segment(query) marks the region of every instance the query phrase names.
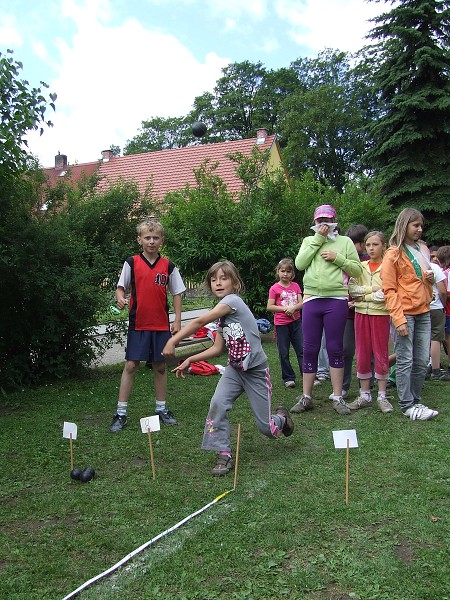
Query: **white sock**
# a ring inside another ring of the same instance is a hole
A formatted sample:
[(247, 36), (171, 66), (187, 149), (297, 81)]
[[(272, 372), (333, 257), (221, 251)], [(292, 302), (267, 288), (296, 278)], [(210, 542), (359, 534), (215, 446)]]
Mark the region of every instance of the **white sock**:
[(127, 402), (118, 402), (117, 407), (117, 414), (121, 416), (126, 416), (127, 412)]
[(166, 402), (164, 401), (158, 401), (157, 399), (155, 408), (156, 412), (160, 412), (165, 410), (166, 408)]

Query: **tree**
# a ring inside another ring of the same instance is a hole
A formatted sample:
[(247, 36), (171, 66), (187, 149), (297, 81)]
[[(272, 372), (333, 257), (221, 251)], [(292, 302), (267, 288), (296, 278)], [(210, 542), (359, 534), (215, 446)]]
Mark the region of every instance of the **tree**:
[(450, 55), (449, 49), (450, 19), (450, 2), (443, 0), (404, 0), (390, 11), (374, 19), (376, 26), (370, 31), (370, 38), (375, 42), (370, 48), (370, 64), (374, 73), (374, 82), (379, 91), (380, 118), (369, 128), (375, 143), (365, 156), (367, 164), (372, 167), (385, 195), (397, 212), (405, 206), (411, 205), (423, 212), (427, 223), (427, 241), (448, 242), (450, 235)]
[[(50, 92), (48, 100), (43, 94), (42, 88), (48, 88), (48, 84), (41, 82), (42, 87), (30, 88), (28, 81), (19, 79), (20, 72), (23, 68), (22, 63), (14, 60), (11, 56), (4, 56), (0, 53), (0, 139), (0, 174), (3, 178), (8, 174), (22, 170), (26, 167), (29, 156), (24, 148), (27, 144), (25, 136), (28, 131), (40, 129), (41, 136), (44, 130), (44, 125), (52, 126), (51, 121), (45, 121), (45, 113), (48, 106), (55, 107), (56, 94)], [(7, 54), (13, 55), (12, 51), (8, 50)]]
[(137, 153), (184, 147), (192, 140), (192, 135), (190, 131), (190, 125), (185, 117), (170, 117), (166, 118), (158, 117), (154, 117), (143, 122), (139, 134), (127, 142), (124, 149), (124, 155), (137, 154)]
[(300, 59), (293, 63), (292, 67), (297, 73), (299, 83), (297, 91), (287, 96), (281, 107), (281, 143), (285, 145), (285, 161), (290, 174), (296, 176), (310, 169), (318, 181), (325, 185), (330, 185), (342, 192), (349, 177), (362, 173), (361, 158), (367, 146), (368, 142), (364, 126), (373, 115), (371, 96), (368, 90), (367, 78), (363, 78), (362, 68), (350, 68), (351, 56), (346, 53), (327, 50), (314, 59)]

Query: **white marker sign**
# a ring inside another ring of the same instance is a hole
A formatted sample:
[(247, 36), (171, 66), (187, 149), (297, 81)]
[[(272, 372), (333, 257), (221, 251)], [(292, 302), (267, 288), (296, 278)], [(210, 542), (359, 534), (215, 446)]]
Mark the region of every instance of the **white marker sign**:
[(147, 417), (141, 418), (140, 421), (141, 429), (142, 433), (147, 433), (149, 429), (151, 432), (160, 431), (160, 421), (158, 415), (154, 415)]
[(63, 429), (63, 437), (66, 438), (72, 438), (72, 440), (76, 440), (77, 438), (77, 425), (74, 423), (68, 422), (64, 422)]
[(339, 430), (337, 431), (332, 431), (333, 435), (334, 445), (336, 449), (347, 449), (347, 439), (349, 442), (348, 448), (358, 448), (358, 443), (356, 434), (356, 430)]

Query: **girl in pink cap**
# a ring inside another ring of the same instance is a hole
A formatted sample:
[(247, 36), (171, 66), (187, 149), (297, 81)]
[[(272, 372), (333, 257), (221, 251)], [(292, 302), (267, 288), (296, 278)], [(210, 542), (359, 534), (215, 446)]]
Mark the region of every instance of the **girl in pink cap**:
[(333, 389), (333, 408), (341, 415), (347, 415), (351, 412), (342, 398), (342, 388), (344, 368), (343, 343), (343, 336), (348, 313), (348, 280), (350, 276), (357, 278), (363, 273), (358, 254), (352, 240), (348, 237), (339, 235), (337, 231), (336, 212), (332, 205), (321, 205), (314, 211), (314, 235), (306, 237), (303, 241), (295, 261), (297, 269), (305, 271), (303, 282), (303, 318), (302, 322), (303, 340), (303, 394), (297, 398), (297, 402), (291, 409), (291, 413), (301, 413), (313, 408), (312, 399), (312, 391), (317, 370), (318, 356), (323, 330), (325, 334), (330, 367), (330, 376)]

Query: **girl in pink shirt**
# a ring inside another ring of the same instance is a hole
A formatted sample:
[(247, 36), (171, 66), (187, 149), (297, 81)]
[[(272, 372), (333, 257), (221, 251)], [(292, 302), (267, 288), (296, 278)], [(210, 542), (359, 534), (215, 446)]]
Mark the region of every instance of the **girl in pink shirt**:
[(290, 258), (282, 258), (274, 271), (279, 281), (270, 288), (267, 306), (267, 310), (274, 313), (275, 334), (282, 372), (282, 378), (286, 387), (295, 387), (296, 376), (289, 359), (289, 353), (291, 344), (296, 354), (300, 370), (302, 374), (303, 341), (300, 314), (302, 303), (301, 289), (297, 283), (293, 281), (295, 274), (294, 261)]

